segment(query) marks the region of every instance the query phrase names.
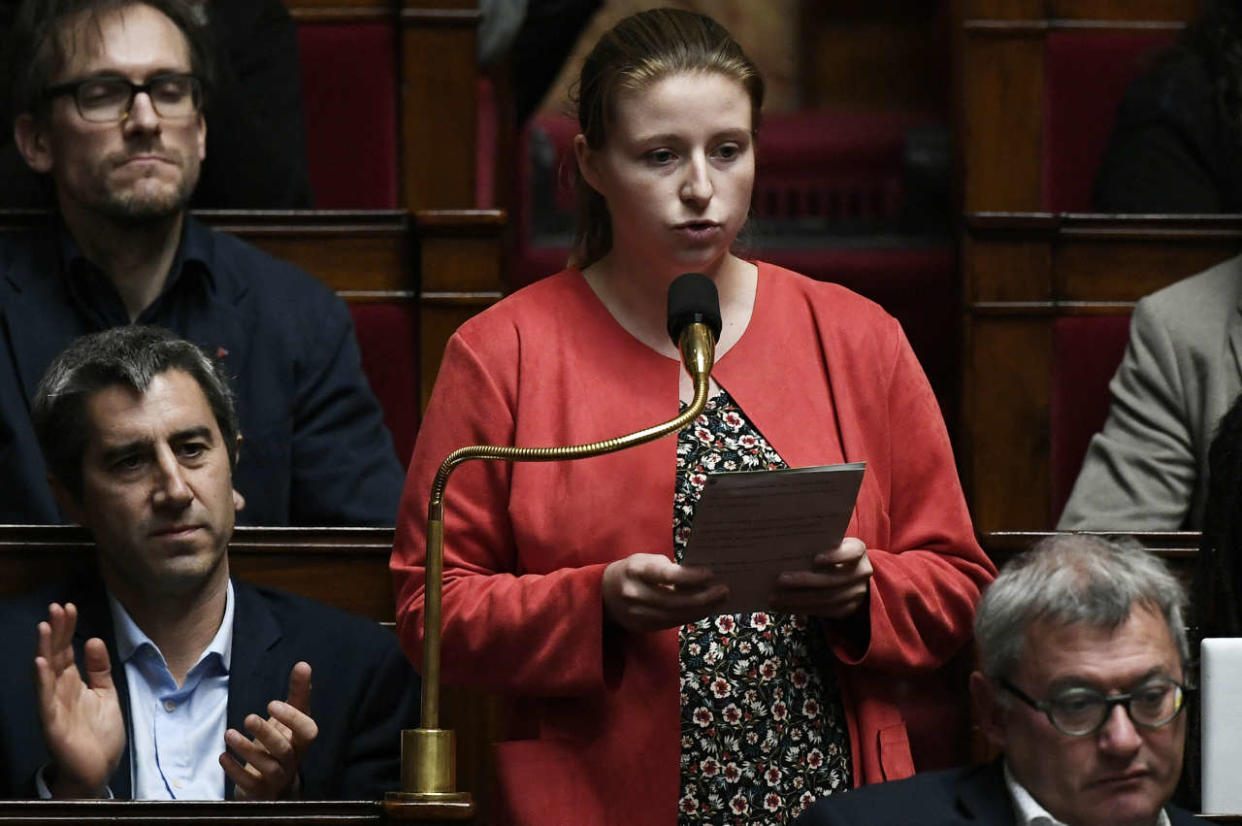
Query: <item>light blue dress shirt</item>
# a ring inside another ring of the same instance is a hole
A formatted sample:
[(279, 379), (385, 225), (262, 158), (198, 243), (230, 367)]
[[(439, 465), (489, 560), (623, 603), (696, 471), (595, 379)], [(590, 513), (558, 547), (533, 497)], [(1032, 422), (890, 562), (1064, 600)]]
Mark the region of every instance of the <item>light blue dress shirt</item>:
[(141, 631), (115, 597), (108, 595), (116, 636), (118, 657), (124, 665), (130, 702), (129, 739), (133, 799), (224, 799), (225, 775), (218, 758), (225, 749), (229, 676), (233, 635), (234, 595), (231, 580), (227, 588), (225, 613), (220, 628), (196, 664), (189, 671), (182, 686), (178, 687), (161, 652), (153, 642)]

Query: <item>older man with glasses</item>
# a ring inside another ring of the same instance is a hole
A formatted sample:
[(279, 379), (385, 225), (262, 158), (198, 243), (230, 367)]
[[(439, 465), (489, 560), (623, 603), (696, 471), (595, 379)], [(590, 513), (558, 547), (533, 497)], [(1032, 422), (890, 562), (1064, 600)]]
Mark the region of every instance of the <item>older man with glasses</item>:
[(1188, 647), (1184, 625), (1185, 596), (1182, 587), (1159, 558), (1135, 546), (1086, 535), (1061, 535), (1045, 540), (1007, 565), (985, 593), (975, 623), (980, 669), (971, 675), (970, 689), (981, 729), (1002, 757), (989, 765), (917, 775), (909, 780), (875, 786), (817, 802), (797, 820), (798, 826), (973, 824), (1028, 826), (1185, 826), (1202, 821), (1168, 803), (1180, 777), (1185, 739)]
[(203, 23), (185, 0), (25, 0), (15, 15), (9, 58), (14, 140), (29, 167), (51, 178), (59, 207), (46, 228), (0, 238), (0, 524), (64, 521), (44, 480), (46, 472), (30, 422), (30, 402), (39, 378), (57, 353), (81, 335), (133, 322), (167, 327), (218, 357), (236, 381), (244, 443), (234, 482), (249, 504), (241, 519), (251, 524), (392, 525), (404, 478), (378, 405), (363, 375), (350, 315), (332, 291), (305, 273), (232, 237), (209, 230), (186, 214), (205, 154), (207, 127), (203, 106), (212, 89), (212, 55)]

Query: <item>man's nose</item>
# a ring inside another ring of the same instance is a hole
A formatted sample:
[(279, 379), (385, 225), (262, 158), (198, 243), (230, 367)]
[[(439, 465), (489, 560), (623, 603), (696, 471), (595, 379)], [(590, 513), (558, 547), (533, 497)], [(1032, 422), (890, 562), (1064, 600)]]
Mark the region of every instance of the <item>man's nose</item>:
[(123, 127), (127, 133), (160, 131), (160, 119), (148, 92), (139, 91), (135, 93), (128, 112), (123, 120)]
[(1100, 750), (1119, 755), (1130, 755), (1141, 746), (1143, 741), (1141, 733), (1122, 704), (1112, 707), (1104, 724), (1097, 733)]
[(187, 482), (184, 469), (170, 451), (163, 451), (157, 462), (157, 478), (154, 491), (153, 500), (157, 506), (174, 507), (183, 507), (192, 500), (193, 494)]

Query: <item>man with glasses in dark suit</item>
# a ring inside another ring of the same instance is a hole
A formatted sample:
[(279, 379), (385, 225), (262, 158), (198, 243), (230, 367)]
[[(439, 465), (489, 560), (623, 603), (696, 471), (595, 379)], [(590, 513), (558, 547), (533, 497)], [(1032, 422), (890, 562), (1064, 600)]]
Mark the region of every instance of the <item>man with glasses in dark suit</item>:
[(1180, 778), (1185, 740), (1188, 648), (1184, 623), (1185, 596), (1182, 587), (1159, 558), (1137, 547), (1082, 534), (1050, 537), (1006, 566), (984, 594), (975, 623), (980, 669), (971, 675), (970, 688), (981, 729), (1002, 757), (989, 765), (917, 775), (911, 779), (869, 787), (818, 801), (797, 820), (798, 826), (973, 824), (1028, 826), (1184, 826), (1199, 822), (1191, 814), (1168, 803)]
[(198, 180), (206, 143), (205, 98), (211, 94), (213, 70), (204, 27), (185, 0), (26, 0), (16, 14), (11, 60), (15, 142), (29, 167), (51, 178), (59, 208), (46, 229), (0, 240), (0, 523), (58, 522), (64, 518), (42, 482), (46, 473), (30, 426), (29, 408), (35, 385), (55, 355), (79, 335), (133, 322), (167, 327), (220, 358), (237, 381), (242, 428), (249, 439), (234, 481), (249, 503), (245, 518), (251, 524), (392, 525), (404, 479), (377, 403), (365, 380), (348, 310), (328, 288), (301, 271), (227, 235), (208, 230), (187, 214), (186, 206)]

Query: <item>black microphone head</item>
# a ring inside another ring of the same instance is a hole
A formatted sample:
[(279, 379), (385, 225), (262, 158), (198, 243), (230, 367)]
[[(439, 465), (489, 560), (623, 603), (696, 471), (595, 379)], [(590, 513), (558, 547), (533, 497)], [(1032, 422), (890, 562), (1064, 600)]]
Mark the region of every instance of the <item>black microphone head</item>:
[(699, 322), (706, 324), (711, 331), (714, 339), (718, 340), (722, 327), (717, 288), (712, 280), (699, 273), (686, 273), (677, 277), (670, 286), (668, 293), (668, 331), (675, 345), (680, 345), (680, 335), (688, 324)]

